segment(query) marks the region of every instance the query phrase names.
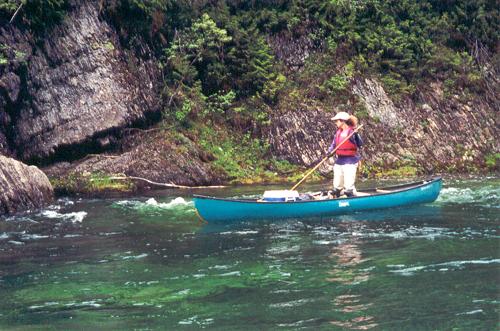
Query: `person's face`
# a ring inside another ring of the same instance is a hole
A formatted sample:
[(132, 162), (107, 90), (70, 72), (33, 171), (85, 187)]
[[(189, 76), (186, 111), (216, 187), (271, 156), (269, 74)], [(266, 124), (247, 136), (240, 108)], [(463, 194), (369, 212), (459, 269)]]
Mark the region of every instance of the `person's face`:
[(339, 120), (335, 120), (335, 123), (338, 129), (339, 128), (342, 126), (343, 122), (344, 121)]

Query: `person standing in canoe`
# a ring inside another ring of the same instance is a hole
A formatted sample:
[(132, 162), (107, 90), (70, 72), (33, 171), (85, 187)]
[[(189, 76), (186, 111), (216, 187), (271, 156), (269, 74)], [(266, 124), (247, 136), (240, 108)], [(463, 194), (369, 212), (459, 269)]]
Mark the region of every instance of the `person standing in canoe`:
[[(355, 196), (356, 194), (355, 183), (357, 168), (361, 158), (359, 152), (359, 148), (364, 144), (358, 132), (356, 132), (335, 151), (336, 159), (333, 169), (334, 172), (333, 185), (334, 192), (333, 193), (335, 197), (340, 197), (342, 190), (347, 197)], [(328, 150), (328, 155), (347, 137), (351, 134), (356, 127), (358, 122), (356, 117), (352, 116), (345, 112), (338, 112), (332, 119), (336, 125), (337, 129), (331, 145)]]

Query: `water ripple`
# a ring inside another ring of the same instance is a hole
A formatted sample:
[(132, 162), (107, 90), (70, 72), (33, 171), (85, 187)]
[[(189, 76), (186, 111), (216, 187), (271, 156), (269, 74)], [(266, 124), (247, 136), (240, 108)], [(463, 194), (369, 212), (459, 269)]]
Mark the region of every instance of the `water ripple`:
[(204, 326), (208, 325), (213, 324), (214, 320), (213, 318), (200, 319), (198, 316), (199, 315), (194, 315), (194, 316), (187, 318), (178, 322), (178, 324), (183, 325), (191, 325), (195, 324), (200, 326)]
[(453, 261), (435, 264), (421, 266), (417, 266), (407, 267), (404, 265), (387, 265), (388, 268), (392, 268), (396, 270), (389, 270), (390, 272), (398, 274), (404, 276), (413, 276), (416, 272), (425, 271), (438, 271), (442, 272), (447, 271), (461, 269), (465, 266), (470, 265), (481, 265), (496, 264), (500, 263), (500, 259), (481, 259), (477, 260)]
[(438, 203), (475, 203), (486, 207), (493, 208), (500, 208), (500, 185), (487, 185), (480, 188), (475, 189), (469, 188), (463, 188), (451, 187), (443, 188), (437, 200)]
[(399, 240), (412, 239), (422, 239), (433, 240), (443, 238), (458, 238), (462, 239), (483, 238), (498, 238), (495, 230), (486, 228), (480, 231), (472, 229), (468, 227), (457, 229), (452, 229), (443, 227), (419, 226), (407, 226), (399, 227), (396, 225), (386, 224), (373, 228), (368, 225), (358, 224), (357, 228), (344, 232), (340, 232), (336, 230), (327, 230), (313, 231), (317, 238), (313, 243), (320, 245), (339, 244), (350, 239), (387, 239), (387, 238)]
[(48, 218), (57, 219), (68, 220), (74, 223), (81, 223), (87, 215), (87, 212), (83, 211), (67, 213), (60, 213), (56, 211), (52, 210), (44, 210), (38, 215), (40, 216)]
[(274, 308), (290, 308), (304, 305), (308, 303), (314, 302), (317, 300), (313, 299), (297, 299), (299, 300), (295, 300), (271, 304), (270, 303), (269, 307)]
[(126, 207), (138, 210), (151, 209), (165, 209), (163, 210), (173, 209), (181, 207), (187, 207), (185, 206), (191, 207), (195, 204), (191, 201), (187, 201), (181, 197), (177, 197), (168, 202), (159, 202), (155, 199), (151, 198), (145, 201), (133, 200), (124, 200), (116, 202), (115, 205)]

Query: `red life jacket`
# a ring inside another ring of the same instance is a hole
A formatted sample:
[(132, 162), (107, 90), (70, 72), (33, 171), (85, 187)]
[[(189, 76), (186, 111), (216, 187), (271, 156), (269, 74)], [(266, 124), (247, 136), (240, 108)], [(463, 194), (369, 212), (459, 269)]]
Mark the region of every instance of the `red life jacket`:
[[(353, 143), (349, 139), (343, 143), (336, 151), (336, 155), (341, 156), (355, 156), (357, 152), (357, 145)], [(350, 135), (353, 131), (353, 130), (350, 126), (347, 130), (347, 134), (343, 137), (341, 137), (342, 129), (338, 129), (335, 136), (335, 146), (338, 147), (343, 140)]]

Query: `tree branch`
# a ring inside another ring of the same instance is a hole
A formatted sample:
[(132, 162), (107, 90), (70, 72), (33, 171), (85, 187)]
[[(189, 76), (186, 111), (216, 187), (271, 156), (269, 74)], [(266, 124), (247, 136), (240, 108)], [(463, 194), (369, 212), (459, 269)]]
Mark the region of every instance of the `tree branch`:
[(23, 6), (24, 2), (23, 4), (22, 0), (19, 6), (13, 15), (9, 22), (9, 24), (13, 24), (12, 23)]
[(171, 183), (161, 183), (152, 181), (145, 178), (133, 176), (116, 176), (114, 177), (109, 177), (109, 179), (116, 180), (127, 180), (131, 179), (136, 180), (143, 181), (153, 185), (164, 187), (173, 188), (191, 189), (206, 188), (222, 188), (226, 186), (189, 186), (179, 185)]

